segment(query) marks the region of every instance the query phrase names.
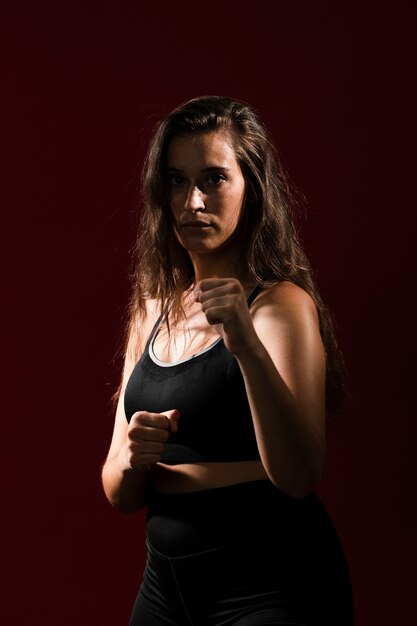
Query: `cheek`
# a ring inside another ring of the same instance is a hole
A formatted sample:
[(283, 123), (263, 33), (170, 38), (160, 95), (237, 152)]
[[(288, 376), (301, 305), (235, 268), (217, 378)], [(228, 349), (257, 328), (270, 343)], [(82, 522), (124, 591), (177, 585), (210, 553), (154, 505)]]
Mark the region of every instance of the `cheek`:
[(169, 205), (170, 211), (175, 220), (177, 219), (180, 213), (181, 209), (181, 203), (178, 197), (178, 195), (172, 195), (169, 199)]
[(234, 193), (231, 193), (228, 199), (228, 204), (230, 215), (231, 222), (232, 221), (238, 222), (243, 211), (244, 193), (238, 191)]

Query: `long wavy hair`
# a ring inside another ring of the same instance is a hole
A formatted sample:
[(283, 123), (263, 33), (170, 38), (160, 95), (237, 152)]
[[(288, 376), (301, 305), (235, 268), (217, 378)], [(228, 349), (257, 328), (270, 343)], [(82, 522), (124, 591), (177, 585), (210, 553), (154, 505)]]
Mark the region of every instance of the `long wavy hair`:
[(304, 202), (303, 196), (292, 183), (266, 127), (253, 107), (244, 101), (221, 96), (201, 96), (181, 104), (156, 125), (143, 164), (140, 181), (138, 236), (132, 252), (131, 295), (127, 311), (126, 340), (132, 335), (146, 316), (147, 300), (156, 299), (161, 313), (170, 303), (174, 324), (183, 314), (181, 295), (192, 286), (194, 279), (193, 265), (188, 254), (175, 236), (171, 214), (167, 170), (167, 149), (173, 136), (216, 131), (226, 131), (231, 139), (235, 154), (246, 182), (246, 192), (240, 231), (242, 236), (240, 266), (247, 274), (250, 281), (268, 287), (285, 280), (300, 286), (311, 296), (318, 310), (321, 334), (326, 352), (327, 375), (326, 382), (326, 396), (328, 413), (335, 413), (345, 406), (348, 395), (344, 362), (336, 336), (334, 319), (322, 300), (310, 264), (297, 233), (296, 217)]

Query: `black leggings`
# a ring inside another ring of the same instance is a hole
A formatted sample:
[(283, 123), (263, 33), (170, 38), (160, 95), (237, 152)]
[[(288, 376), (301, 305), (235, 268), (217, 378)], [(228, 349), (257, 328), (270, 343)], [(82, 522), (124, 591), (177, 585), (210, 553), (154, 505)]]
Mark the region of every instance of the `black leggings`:
[(148, 557), (142, 583), (133, 609), (129, 626), (266, 626), (276, 624), (298, 626), (353, 626), (352, 596), (349, 572), (342, 546), (329, 517), (315, 493), (301, 500), (284, 495), (266, 479), (207, 491), (171, 495), (153, 492), (148, 510), (147, 529)]

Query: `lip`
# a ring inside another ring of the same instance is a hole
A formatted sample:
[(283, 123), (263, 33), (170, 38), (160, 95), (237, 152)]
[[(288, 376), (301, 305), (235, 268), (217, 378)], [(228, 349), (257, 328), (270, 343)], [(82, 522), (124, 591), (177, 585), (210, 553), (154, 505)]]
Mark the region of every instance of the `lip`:
[(202, 221), (198, 220), (194, 220), (192, 221), (188, 221), (181, 224), (181, 228), (193, 228), (198, 229), (207, 228), (212, 227), (210, 226), (212, 225), (207, 222)]

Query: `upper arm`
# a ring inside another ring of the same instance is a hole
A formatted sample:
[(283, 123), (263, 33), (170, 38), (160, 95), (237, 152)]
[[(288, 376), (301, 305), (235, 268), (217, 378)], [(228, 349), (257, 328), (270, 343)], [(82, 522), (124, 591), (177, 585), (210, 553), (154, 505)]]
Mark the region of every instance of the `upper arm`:
[(124, 362), (120, 391), (115, 414), (115, 418), (112, 438), (107, 457), (109, 459), (117, 455), (120, 449), (126, 440), (128, 428), (128, 424), (124, 408), (124, 399), (126, 386), (137, 361), (143, 352), (146, 341), (149, 334), (156, 319), (157, 311), (155, 301), (149, 301), (147, 308), (147, 313), (145, 319), (141, 325), (139, 331), (139, 322), (133, 323), (130, 330)]
[(254, 326), (259, 338), (267, 350), (277, 370), (296, 401), (301, 413), (315, 428), (324, 440), (325, 414), (325, 385), (326, 367), (325, 352), (321, 336), (317, 309), (311, 297), (301, 288), (289, 282), (282, 282), (261, 293), (254, 303), (252, 313)]
[(117, 455), (120, 449), (125, 442), (127, 436), (128, 424), (125, 413), (124, 406), (124, 395), (126, 386), (135, 364), (129, 350), (128, 350), (125, 357), (122, 378), (122, 382), (116, 409), (112, 438), (107, 457), (109, 459)]

